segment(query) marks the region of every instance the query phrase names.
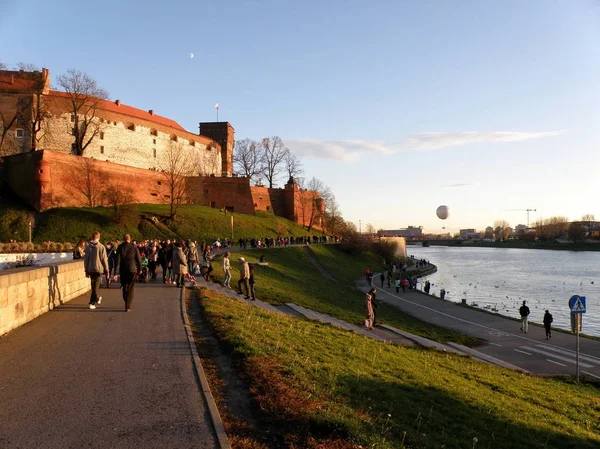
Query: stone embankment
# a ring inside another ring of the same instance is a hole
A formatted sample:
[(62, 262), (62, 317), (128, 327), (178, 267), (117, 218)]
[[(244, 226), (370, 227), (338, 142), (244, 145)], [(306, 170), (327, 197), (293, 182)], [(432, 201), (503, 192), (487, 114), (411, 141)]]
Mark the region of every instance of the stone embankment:
[(90, 290), (90, 282), (85, 276), (82, 260), (57, 263), (41, 267), (30, 267), (8, 270), (0, 272), (0, 336), (30, 321), (60, 305), (85, 293)]

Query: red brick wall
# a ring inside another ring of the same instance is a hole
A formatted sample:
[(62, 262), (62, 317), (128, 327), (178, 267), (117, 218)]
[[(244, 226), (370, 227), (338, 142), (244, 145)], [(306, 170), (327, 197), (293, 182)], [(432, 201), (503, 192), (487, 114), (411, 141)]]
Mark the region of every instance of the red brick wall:
[[(87, 198), (78, 182), (82, 175), (73, 174), (82, 169), (84, 158), (51, 151), (38, 151), (11, 156), (4, 158), (3, 179), (16, 194), (29, 204), (38, 210), (44, 210), (49, 208), (71, 206), (76, 207), (87, 206)], [(188, 185), (189, 202), (219, 208), (227, 208), (239, 213), (253, 214), (257, 211), (271, 211), (275, 214), (306, 225), (310, 216), (311, 201), (300, 201), (302, 193), (312, 199), (316, 192), (299, 192), (297, 186), (288, 185), (283, 189), (274, 189), (263, 187), (251, 187), (248, 178), (238, 177), (192, 177), (187, 179)], [(131, 190), (133, 203), (167, 204), (169, 200), (168, 184), (161, 173), (103, 161), (94, 161), (94, 165), (100, 184), (117, 186), (122, 190)], [(304, 204), (305, 214), (301, 213)]]

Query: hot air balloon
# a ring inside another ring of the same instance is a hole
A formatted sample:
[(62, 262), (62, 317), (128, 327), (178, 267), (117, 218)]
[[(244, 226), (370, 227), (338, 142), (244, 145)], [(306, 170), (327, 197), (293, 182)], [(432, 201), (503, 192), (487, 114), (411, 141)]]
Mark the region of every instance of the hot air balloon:
[(449, 208), (445, 205), (441, 205), (443, 206), (439, 206), (436, 211), (436, 214), (438, 218), (444, 220), (448, 218), (449, 214)]

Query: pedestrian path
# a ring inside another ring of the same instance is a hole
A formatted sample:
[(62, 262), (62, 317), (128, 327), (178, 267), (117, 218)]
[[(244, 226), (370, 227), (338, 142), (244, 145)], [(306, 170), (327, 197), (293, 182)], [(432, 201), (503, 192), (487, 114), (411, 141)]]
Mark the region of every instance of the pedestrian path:
[[(576, 337), (571, 334), (553, 331), (551, 340), (546, 340), (544, 328), (530, 324), (528, 333), (521, 332), (519, 322), (503, 316), (461, 306), (449, 301), (444, 301), (417, 291), (395, 293), (395, 288), (380, 287), (376, 284), (378, 291), (377, 298), (412, 316), (427, 322), (485, 340), (488, 344), (476, 349), (480, 353), (506, 362), (529, 372), (547, 375), (575, 375), (576, 355)], [(581, 337), (580, 374), (600, 379), (600, 341)], [(357, 281), (357, 287), (362, 291), (368, 291), (370, 287), (365, 280)]]
[(218, 448), (206, 401), (199, 388), (181, 313), (180, 290), (172, 286), (151, 283), (137, 284), (132, 313), (125, 313), (120, 288), (101, 289), (102, 303), (95, 311), (88, 308), (88, 295), (77, 298), (0, 338), (0, 448)]

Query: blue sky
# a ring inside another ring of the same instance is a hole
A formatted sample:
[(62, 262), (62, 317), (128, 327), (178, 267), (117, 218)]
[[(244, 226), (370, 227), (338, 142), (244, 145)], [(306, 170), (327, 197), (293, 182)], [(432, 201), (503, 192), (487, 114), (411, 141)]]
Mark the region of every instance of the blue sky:
[[(5, 0), (0, 5), (1, 60), (10, 65), (23, 61), (49, 68), (54, 77), (72, 67), (86, 71), (108, 90), (113, 99), (172, 118), (191, 131), (197, 131), (198, 122), (215, 120), (214, 103), (220, 102), (220, 119), (232, 122), (238, 139), (279, 135), (303, 160), (307, 177), (316, 176), (332, 188), (346, 219), (389, 229), (421, 224), (429, 232), (486, 226), (501, 218), (514, 225), (526, 222), (526, 213), (504, 210), (535, 208), (530, 220), (557, 215), (575, 219), (592, 212), (600, 221), (600, 206), (595, 197), (600, 188), (598, 140), (600, 92), (600, 3), (586, 0), (502, 1), (261, 1), (106, 1), (98, 3), (57, 0), (53, 2)], [(451, 208), (451, 217), (442, 223), (434, 213), (441, 203)]]

